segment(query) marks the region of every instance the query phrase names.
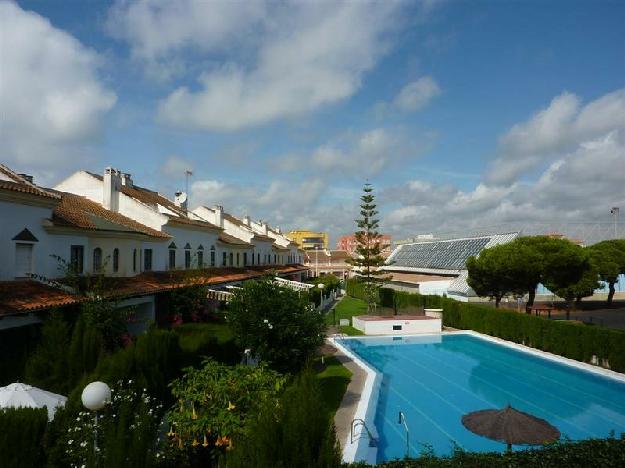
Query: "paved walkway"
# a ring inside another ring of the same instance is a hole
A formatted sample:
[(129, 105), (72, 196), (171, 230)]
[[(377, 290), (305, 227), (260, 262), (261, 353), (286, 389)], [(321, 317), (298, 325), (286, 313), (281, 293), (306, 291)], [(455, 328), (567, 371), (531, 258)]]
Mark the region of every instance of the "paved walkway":
[(335, 415), (334, 421), (336, 430), (337, 437), (342, 448), (350, 435), (351, 423), (354, 417), (366, 379), (366, 373), (348, 357), (338, 350), (335, 355), (340, 362), (349, 370), (352, 372), (352, 378), (347, 388), (342, 401)]

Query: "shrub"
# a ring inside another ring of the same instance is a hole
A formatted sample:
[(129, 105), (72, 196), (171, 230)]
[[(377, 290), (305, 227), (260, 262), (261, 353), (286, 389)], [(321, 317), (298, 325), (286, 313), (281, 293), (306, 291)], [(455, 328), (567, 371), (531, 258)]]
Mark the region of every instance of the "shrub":
[(340, 466), (340, 454), (329, 412), (322, 400), (318, 381), (312, 372), (306, 370), (283, 394), (278, 405), (270, 401), (262, 407), (255, 418), (251, 420), (244, 434), (235, 439), (235, 449), (227, 455), (226, 466), (230, 468), (288, 468), (292, 467), (329, 468)]
[(43, 408), (39, 409), (30, 408), (0, 409), (0, 465), (15, 468), (44, 466), (44, 456), (42, 443), (46, 429), (48, 418), (47, 410)]

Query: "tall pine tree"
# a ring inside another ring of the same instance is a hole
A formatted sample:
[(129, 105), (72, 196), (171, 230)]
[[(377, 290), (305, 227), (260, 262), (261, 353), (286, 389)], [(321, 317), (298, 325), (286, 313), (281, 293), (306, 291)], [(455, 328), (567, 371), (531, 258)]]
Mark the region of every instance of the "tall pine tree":
[(355, 233), (355, 238), (357, 242), (356, 255), (350, 262), (360, 277), (364, 284), (365, 295), (368, 305), (368, 313), (375, 309), (377, 302), (379, 288), (387, 279), (379, 268), (384, 264), (385, 260), (380, 251), (380, 246), (381, 236), (378, 231), (379, 221), (376, 217), (378, 213), (372, 186), (367, 182), (363, 188), (363, 193), (360, 198), (361, 202), (360, 209), (361, 218), (355, 221), (358, 229)]

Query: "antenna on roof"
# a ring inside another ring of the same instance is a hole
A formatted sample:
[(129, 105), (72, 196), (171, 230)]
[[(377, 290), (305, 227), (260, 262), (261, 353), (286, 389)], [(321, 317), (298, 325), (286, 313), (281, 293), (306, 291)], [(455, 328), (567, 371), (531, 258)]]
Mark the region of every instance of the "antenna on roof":
[(190, 170), (185, 170), (185, 191), (188, 198), (189, 190), (189, 176), (193, 176), (193, 172)]

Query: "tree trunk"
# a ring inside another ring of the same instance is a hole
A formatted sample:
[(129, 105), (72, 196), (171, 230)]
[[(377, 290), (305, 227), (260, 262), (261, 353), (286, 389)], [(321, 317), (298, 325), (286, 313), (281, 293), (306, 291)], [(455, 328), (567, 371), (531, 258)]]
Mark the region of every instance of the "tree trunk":
[(611, 305), (612, 303), (615, 292), (615, 282), (609, 282), (609, 292), (607, 300), (607, 305)]
[(528, 300), (526, 304), (526, 312), (527, 314), (531, 314), (531, 310), (533, 306), (535, 297), (535, 288), (533, 288), (529, 290)]
[(499, 308), (499, 307), (501, 300), (501, 296), (495, 296), (495, 307), (498, 308)]

